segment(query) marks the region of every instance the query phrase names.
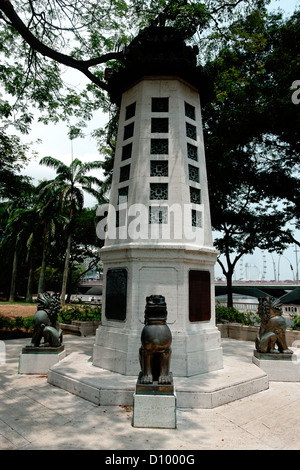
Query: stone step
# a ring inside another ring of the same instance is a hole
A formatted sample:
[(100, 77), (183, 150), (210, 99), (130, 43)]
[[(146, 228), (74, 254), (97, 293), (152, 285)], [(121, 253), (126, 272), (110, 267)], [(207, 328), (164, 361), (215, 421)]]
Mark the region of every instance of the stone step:
[[(174, 377), (174, 383), (177, 399), (177, 408), (196, 408), (211, 409), (268, 389), (269, 381), (267, 374), (263, 370), (252, 363), (252, 356), (253, 344), (227, 339), (222, 344), (224, 355), (224, 365), (222, 369), (189, 377)], [(48, 382), (98, 405), (113, 406), (121, 405), (132, 406), (137, 380), (137, 376), (127, 376), (106, 370), (93, 365), (91, 355), (74, 352), (52, 367), (48, 373)]]

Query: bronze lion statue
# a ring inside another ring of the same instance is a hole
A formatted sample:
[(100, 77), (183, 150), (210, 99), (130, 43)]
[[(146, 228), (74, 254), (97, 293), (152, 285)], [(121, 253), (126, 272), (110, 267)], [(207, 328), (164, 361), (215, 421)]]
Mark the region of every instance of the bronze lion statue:
[(258, 312), (261, 322), (259, 332), (256, 338), (255, 345), (258, 352), (262, 353), (289, 354), (293, 354), (293, 351), (288, 348), (286, 340), (286, 329), (287, 327), (286, 322), (282, 315), (282, 310), (280, 302), (272, 297), (259, 298)]
[(146, 298), (145, 319), (145, 325), (141, 334), (141, 341), (142, 345), (139, 351), (139, 357), (141, 368), (140, 379), (140, 383), (145, 384), (152, 384), (156, 382), (161, 385), (172, 384), (172, 379), (170, 373), (171, 344), (172, 340), (171, 332), (166, 322), (167, 316), (167, 312), (165, 298), (159, 295), (153, 295)]
[(60, 298), (59, 294), (52, 292), (46, 292), (38, 295), (38, 307), (33, 319), (34, 325), (34, 329), (31, 341), (31, 347), (39, 347), (42, 339), (44, 340), (41, 346), (48, 347), (59, 347), (62, 343), (62, 330), (58, 327), (57, 317), (61, 307)]

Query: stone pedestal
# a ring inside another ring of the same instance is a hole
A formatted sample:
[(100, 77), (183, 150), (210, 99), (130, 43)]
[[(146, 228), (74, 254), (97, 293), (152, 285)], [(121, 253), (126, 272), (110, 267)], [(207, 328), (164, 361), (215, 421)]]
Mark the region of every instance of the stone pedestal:
[[(104, 266), (104, 276), (103, 291), (107, 286), (107, 274), (110, 269), (126, 273), (126, 319), (120, 320), (108, 319), (104, 314), (101, 326), (97, 329), (93, 355), (93, 364), (106, 369), (126, 375), (138, 375), (140, 368), (138, 357), (141, 334), (144, 324), (145, 298), (152, 294), (161, 294), (165, 296), (168, 309), (168, 325), (172, 333), (172, 369), (175, 376), (191, 376), (223, 368), (222, 350), (219, 329), (215, 326), (214, 301), (213, 269), (215, 260), (215, 254), (213, 250), (199, 253), (196, 249), (186, 250), (175, 247), (165, 246), (154, 249), (131, 247), (115, 250), (102, 249), (102, 258)], [(190, 296), (189, 281), (190, 271), (197, 271), (203, 266), (209, 279), (207, 286), (196, 288), (195, 295), (199, 313), (199, 321), (190, 321), (189, 312)], [(107, 313), (105, 309), (107, 298), (103, 298), (103, 311)], [(205, 310), (209, 314), (201, 317)], [(113, 313), (117, 314), (117, 308)]]
[(133, 396), (133, 415), (132, 424), (134, 427), (155, 428), (176, 428), (176, 395), (173, 380), (171, 385), (161, 385), (156, 382), (152, 384), (140, 384), (140, 375), (137, 382), (135, 393)]
[(284, 354), (260, 353), (256, 350), (254, 350), (252, 360), (252, 362), (262, 369), (267, 374), (270, 381), (291, 382), (300, 382), (300, 350), (295, 350), (293, 354)]
[(66, 356), (66, 352), (63, 345), (56, 347), (34, 347), (28, 346), (22, 349), (22, 352), (19, 357), (19, 374), (30, 374), (47, 375), (50, 368), (61, 360)]

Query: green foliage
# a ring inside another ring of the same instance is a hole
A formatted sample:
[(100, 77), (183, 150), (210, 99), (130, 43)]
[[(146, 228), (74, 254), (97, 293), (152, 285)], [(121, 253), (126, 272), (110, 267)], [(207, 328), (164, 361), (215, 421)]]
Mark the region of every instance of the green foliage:
[[(22, 144), (21, 139), (14, 135), (8, 135), (2, 127), (0, 130), (0, 197), (5, 198), (20, 197), (21, 193), (28, 187), (30, 186), (30, 178), (22, 176), (20, 173), (27, 161), (27, 157), (30, 146)], [(0, 118), (3, 126), (5, 121), (3, 108), (1, 108), (1, 98), (0, 101)]]
[(296, 13), (287, 21), (279, 14), (267, 14), (265, 8), (258, 8), (245, 15), (237, 15), (229, 25), (227, 31), (216, 35), (213, 42), (218, 45), (210, 56), (206, 55), (205, 69), (214, 82), (214, 89), (211, 101), (203, 107), (204, 134), (212, 224), (216, 236), (214, 242), (216, 247), (223, 255), (218, 260), (230, 288), (234, 267), (243, 254), (252, 254), (255, 248), (280, 252), (293, 241), (290, 221), (299, 218), (299, 160), (300, 142), (299, 138), (300, 108), (291, 103), (291, 87), (296, 68), (294, 62), (299, 55), (299, 44), (295, 45), (295, 37), (299, 38), (300, 14)]
[(217, 301), (215, 312), (216, 312), (216, 323), (228, 323), (226, 322), (234, 323), (238, 323), (250, 326), (256, 325), (260, 321), (258, 316), (252, 313), (248, 312), (241, 312), (233, 307), (228, 307), (224, 306)]
[(77, 218), (83, 210), (84, 200), (84, 190), (96, 197), (101, 203), (101, 197), (98, 190), (101, 186), (101, 182), (97, 177), (87, 174), (92, 170), (97, 169), (101, 167), (101, 162), (95, 161), (87, 163), (83, 163), (76, 157), (69, 166), (57, 159), (50, 157), (43, 157), (40, 163), (56, 170), (56, 177), (52, 180), (46, 181), (39, 186), (41, 194), (45, 196), (54, 192), (56, 201), (58, 199), (60, 203), (58, 208), (61, 214), (65, 214), (66, 225), (65, 232), (67, 235), (67, 244), (65, 262), (63, 273), (62, 285), (60, 290), (62, 299), (65, 299), (69, 274), (70, 261), (72, 244), (72, 240), (74, 233), (74, 224)]
[[(2, 270), (0, 276), (0, 283), (2, 291), (8, 299), (10, 289), (12, 299), (16, 293), (30, 300), (31, 292), (41, 292), (45, 290), (61, 291), (61, 276), (64, 270), (64, 259), (61, 253), (65, 253), (68, 235), (72, 232), (72, 241), (70, 265), (70, 277), (76, 283), (81, 275), (79, 271), (76, 279), (72, 275), (72, 271), (76, 271), (78, 264), (82, 264), (85, 258), (91, 258), (91, 268), (99, 261), (99, 253), (94, 247), (99, 246), (99, 240), (96, 233), (96, 209), (90, 209), (82, 208), (83, 200), (82, 188), (99, 197), (97, 186), (102, 182), (93, 176), (85, 175), (92, 169), (99, 166), (97, 162), (83, 164), (76, 158), (71, 168), (54, 159), (50, 159), (50, 163), (58, 164), (58, 177), (51, 181), (46, 180), (36, 187), (28, 185), (19, 196), (1, 204), (0, 209), (0, 252), (2, 260)], [(16, 285), (13, 290), (10, 281), (16, 272)], [(72, 221), (70, 221), (70, 199), (74, 204), (72, 208)], [(17, 265), (13, 264), (15, 252), (17, 256)], [(21, 191), (21, 185), (17, 188)]]
[(29, 316), (31, 317), (27, 317), (23, 318), (23, 327), (26, 331), (33, 330), (34, 327), (33, 322), (33, 316)]
[[(59, 313), (58, 317), (58, 321), (63, 323), (70, 324), (73, 320), (86, 321), (101, 321), (101, 314), (102, 310), (101, 307), (85, 305), (79, 306), (67, 306), (62, 309)], [(32, 331), (34, 327), (33, 320), (34, 316), (22, 317), (18, 316), (14, 319), (10, 319), (4, 316), (0, 316), (0, 330), (10, 330), (23, 329), (27, 332)]]
[(102, 310), (101, 307), (90, 306), (88, 305), (84, 305), (82, 306), (65, 306), (59, 313), (58, 317), (58, 321), (63, 323), (70, 324), (73, 320), (84, 321), (101, 321), (101, 314)]
[[(1, 2), (0, 33), (0, 77), (6, 93), (10, 95), (6, 104), (6, 110), (13, 106), (14, 115), (9, 116), (12, 123), (16, 122), (14, 117), (22, 115), (28, 119), (32, 120), (28, 104), (31, 103), (39, 112), (39, 120), (46, 123), (50, 121), (55, 122), (62, 120), (70, 124), (70, 136), (78, 135), (80, 129), (86, 126), (86, 122), (92, 118), (93, 113), (107, 105), (107, 96), (102, 92), (106, 85), (103, 79), (106, 62), (119, 56), (118, 47), (127, 42), (129, 27), (128, 16), (128, 6), (126, 1), (108, 0), (97, 1), (89, 0), (83, 3), (62, 3), (56, 0), (49, 0), (46, 6), (44, 1), (25, 2), (15, 1)], [(75, 67), (75, 82), (79, 76), (88, 78), (80, 89), (73, 80), (64, 77), (65, 70), (61, 65)], [(97, 87), (87, 86), (96, 82)]]
[(300, 316), (298, 315), (295, 314), (291, 315), (291, 318), (293, 322), (291, 327), (293, 331), (294, 330), (300, 330)]
[(3, 329), (12, 329), (12, 321), (5, 317), (0, 316), (0, 330)]
[(25, 329), (26, 332), (33, 330), (33, 316), (25, 317), (21, 317), (17, 316), (14, 320), (1, 316), (0, 317), (0, 330), (4, 329), (4, 330)]

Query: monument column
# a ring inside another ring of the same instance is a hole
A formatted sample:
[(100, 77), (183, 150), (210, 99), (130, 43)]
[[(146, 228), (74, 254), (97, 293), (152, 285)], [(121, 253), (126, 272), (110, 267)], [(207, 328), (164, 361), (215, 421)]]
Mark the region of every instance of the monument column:
[(138, 355), (143, 327), (146, 298), (151, 295), (165, 296), (168, 312), (168, 325), (172, 332), (172, 369), (174, 376), (191, 376), (223, 368), (223, 363), (219, 332), (215, 324), (214, 267), (218, 252), (213, 248), (199, 92), (203, 83), (201, 71), (196, 65), (196, 50), (186, 46), (179, 33), (171, 27), (148, 27), (134, 39), (125, 52), (125, 67), (109, 78), (112, 99), (120, 104), (119, 125), (108, 214), (98, 226), (98, 235), (105, 234), (105, 244), (101, 251), (104, 270), (102, 325), (97, 329), (93, 355), (93, 365), (127, 375), (137, 375), (140, 370)]

